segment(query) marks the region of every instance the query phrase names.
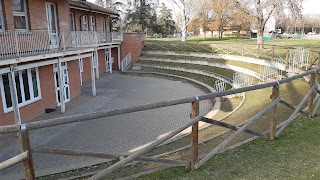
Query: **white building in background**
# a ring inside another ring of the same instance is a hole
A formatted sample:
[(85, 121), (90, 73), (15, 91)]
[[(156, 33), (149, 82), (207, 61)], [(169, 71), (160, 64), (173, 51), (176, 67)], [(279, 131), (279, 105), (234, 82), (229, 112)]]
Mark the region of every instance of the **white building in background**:
[[(271, 16), (268, 20), (265, 26), (264, 33), (263, 37), (267, 39), (271, 39), (272, 38), (277, 34), (278, 30), (276, 30), (276, 21), (274, 16)], [(255, 26), (254, 23), (253, 25), (250, 29), (251, 33), (251, 38), (257, 38), (257, 31), (258, 31)]]

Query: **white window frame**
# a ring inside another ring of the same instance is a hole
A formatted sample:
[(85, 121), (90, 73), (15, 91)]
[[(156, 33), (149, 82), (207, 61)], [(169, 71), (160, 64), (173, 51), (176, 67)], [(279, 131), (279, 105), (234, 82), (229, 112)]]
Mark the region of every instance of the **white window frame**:
[(102, 33), (106, 33), (106, 21), (105, 17), (103, 17), (101, 18), (102, 22)]
[(5, 30), (4, 18), (3, 13), (2, 5), (2, 1), (0, 0), (0, 22), (2, 26), (0, 29), (0, 32)]
[(70, 15), (71, 21), (71, 31), (76, 31), (75, 17), (75, 13), (72, 13), (71, 11)]
[(91, 26), (91, 31), (96, 31), (96, 20), (95, 16), (90, 16)]
[[(23, 31), (27, 31), (29, 30), (28, 17), (26, 0), (21, 0), (22, 2), (23, 4), (24, 2), (24, 12), (17, 12), (13, 11), (13, 18), (16, 16), (20, 16), (25, 18), (26, 24), (26, 28), (24, 29), (16, 29), (14, 30)], [(15, 25), (15, 22), (14, 23)]]
[(89, 31), (88, 16), (87, 15), (83, 15), (82, 18), (82, 31)]
[[(61, 85), (63, 84), (64, 92), (65, 94), (63, 95), (65, 98), (65, 95), (68, 94), (68, 99), (64, 99), (64, 103), (69, 102), (71, 100), (70, 87), (70, 82), (68, 68), (67, 60), (66, 62), (62, 62), (61, 67), (63, 72), (62, 73), (63, 78), (63, 82), (62, 84), (59, 82), (57, 82), (55, 76), (54, 78), (55, 88), (56, 100), (57, 106), (61, 106), (61, 102), (62, 98), (60, 97), (60, 102), (58, 102), (58, 96), (61, 96), (57, 93), (57, 84)], [(58, 70), (58, 65), (56, 62), (53, 66), (54, 76), (57, 75), (54, 73), (58, 73), (59, 69)], [(65, 82), (66, 82), (65, 78), (67, 78), (67, 86), (68, 90), (66, 93), (65, 88)], [(65, 74), (64, 70), (65, 71), (66, 69), (66, 74)], [(59, 88), (60, 90), (60, 87)]]
[[(36, 76), (38, 92), (38, 97), (34, 97), (34, 92), (33, 87), (31, 69), (33, 68), (27, 69), (23, 69), (15, 72), (18, 73), (19, 73), (19, 79), (21, 92), (22, 102), (18, 104), (19, 109), (20, 108), (33, 103), (41, 99), (42, 98), (41, 93), (39, 74), (39, 71), (37, 67), (35, 67)], [(12, 111), (13, 111), (13, 106), (7, 108), (6, 99), (4, 90), (3, 81), (2, 75), (4, 75), (4, 74), (0, 74), (0, 84), (1, 94), (3, 106), (4, 113), (8, 113)], [(30, 99), (26, 101), (25, 99), (25, 95), (23, 85), (22, 72), (23, 70), (27, 70), (28, 80), (29, 89), (30, 95)], [(9, 76), (8, 78), (10, 78)]]

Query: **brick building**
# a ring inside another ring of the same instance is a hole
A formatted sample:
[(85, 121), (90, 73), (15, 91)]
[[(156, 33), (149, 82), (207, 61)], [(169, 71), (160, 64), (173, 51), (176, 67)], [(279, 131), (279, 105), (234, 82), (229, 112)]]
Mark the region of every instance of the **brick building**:
[[(50, 109), (60, 107), (63, 113), (65, 110), (65, 103), (81, 94), (81, 86), (83, 81), (88, 80), (92, 80), (92, 95), (96, 96), (95, 87), (95, 79), (98, 79), (100, 74), (105, 73), (112, 73), (113, 69), (119, 70), (127, 65), (120, 60), (131, 53), (130, 47), (134, 46), (142, 48), (143, 45), (139, 34), (140, 39), (133, 38), (138, 45), (131, 42), (127, 45), (122, 45), (126, 40), (121, 32), (112, 32), (112, 28), (111, 21), (119, 16), (114, 10), (103, 8), (83, 0), (0, 0), (0, 111), (0, 126), (26, 122), (44, 113), (46, 109)], [(127, 38), (131, 38), (129, 34)]]

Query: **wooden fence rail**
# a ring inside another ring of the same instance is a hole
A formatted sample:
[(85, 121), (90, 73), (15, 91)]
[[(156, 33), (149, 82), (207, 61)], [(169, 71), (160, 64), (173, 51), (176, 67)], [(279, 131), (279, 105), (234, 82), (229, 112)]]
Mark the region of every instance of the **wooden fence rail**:
[(0, 163), (0, 170), (3, 170), (19, 163), (28, 158), (28, 152), (26, 152), (28, 151), (24, 152), (7, 160)]
[[(258, 120), (267, 112), (272, 110), (272, 117), (270, 122), (269, 137), (273, 141), (287, 126), (291, 122), (301, 113), (305, 113), (302, 109), (305, 103), (308, 102), (308, 115), (312, 118), (320, 104), (320, 97), (314, 108), (314, 104), (317, 100), (313, 98), (316, 91), (319, 95), (319, 84), (315, 79), (315, 75), (320, 71), (320, 67), (288, 78), (283, 79), (278, 81), (219, 92), (198, 96), (166, 101), (121, 109), (108, 110), (78, 115), (64, 117), (34, 122), (30, 122), (20, 125), (0, 126), (0, 134), (19, 132), (19, 139), (21, 154), (10, 159), (4, 162), (0, 163), (0, 169), (8, 167), (22, 161), (24, 165), (24, 171), (26, 180), (35, 179), (35, 176), (32, 157), (32, 153), (45, 153), (65, 155), (76, 156), (83, 156), (108, 159), (119, 159), (121, 160), (111, 166), (90, 178), (91, 179), (104, 179), (106, 175), (121, 167), (133, 161), (154, 162), (164, 164), (183, 166), (190, 166), (193, 171), (197, 169), (215, 155), (233, 147), (234, 146), (227, 147), (227, 145), (242, 133), (246, 133), (255, 136), (247, 140), (237, 143), (234, 147), (263, 136), (267, 133), (260, 133), (247, 129), (250, 125)], [(177, 105), (186, 103), (191, 103), (191, 112), (190, 116), (192, 120), (184, 125), (149, 144), (145, 147), (129, 155), (110, 154), (89, 152), (56, 149), (42, 148), (31, 148), (30, 143), (29, 131), (32, 130), (83, 121), (87, 121), (99, 118), (125, 114), (130, 113), (159, 108)], [(272, 87), (272, 102), (261, 111), (249, 119), (240, 127), (206, 118), (199, 116), (199, 101), (204, 100), (261, 89)], [(159, 159), (141, 156), (184, 130), (192, 125), (191, 156), (190, 161)], [(205, 122), (226, 128), (235, 131), (235, 132), (200, 160), (198, 153), (198, 124), (199, 120)], [(280, 98), (279, 91), (280, 85), (294, 80), (308, 75), (310, 75), (310, 89), (297, 107), (294, 106)], [(282, 103), (294, 110), (290, 117), (282, 123), (277, 125), (276, 116), (276, 107), (278, 103)], [(274, 132), (279, 128), (277, 132)]]
[[(32, 149), (32, 153), (44, 153), (48, 154), (65, 155), (79, 157), (89, 157), (105, 159), (113, 160), (122, 159), (129, 156), (130, 155), (118, 154), (111, 154), (103, 153), (91, 152), (79, 151), (63, 149), (46, 148), (40, 147), (35, 147), (33, 148)], [(190, 162), (186, 161), (178, 160), (173, 160), (154, 158), (142, 156), (141, 156), (136, 159), (137, 161), (148, 162), (152, 162), (162, 164), (177, 165), (184, 166), (188, 166)]]
[(246, 121), (244, 125), (240, 128), (233, 134), (228, 138), (225, 140), (215, 148), (202, 159), (195, 165), (194, 169), (197, 169), (211, 158), (224, 148), (228, 144), (233, 140), (240, 134), (246, 130), (250, 125), (261, 118), (264, 114), (270, 110), (280, 102), (280, 98), (278, 98), (275, 100), (261, 111)]
[(200, 117), (197, 117), (188, 123), (173, 131), (172, 131), (164, 136), (145, 147), (134, 153), (104, 170), (103, 170), (99, 173), (89, 178), (90, 179), (105, 179), (105, 176), (117, 169), (132, 161), (133, 161), (142, 155), (148, 152), (164, 142), (168, 140), (182, 131), (196, 123), (200, 120)]
[[(190, 103), (196, 100), (196, 97), (188, 97), (184, 98), (148, 104), (139, 106), (135, 106), (121, 109), (107, 110), (90, 113), (76, 115), (57, 118), (50, 119), (41, 121), (29, 122), (25, 124), (28, 130), (40, 129), (43, 128), (56, 126), (66, 124), (74, 123), (76, 122), (87, 121), (99, 118), (125, 114), (142, 111), (172, 106), (182, 104)], [(319, 68), (309, 71), (290, 77), (286, 78), (276, 81), (262, 84), (251, 86), (235, 89), (231, 89), (226, 91), (220, 92), (211, 93), (204, 95), (198, 95), (199, 101), (216, 98), (217, 97), (221, 97), (229, 95), (234, 94), (262, 89), (275, 86), (289, 82), (315, 73), (320, 72), (320, 68)], [(16, 132), (20, 131), (20, 125), (11, 125), (7, 126), (0, 126), (0, 134), (4, 134)]]

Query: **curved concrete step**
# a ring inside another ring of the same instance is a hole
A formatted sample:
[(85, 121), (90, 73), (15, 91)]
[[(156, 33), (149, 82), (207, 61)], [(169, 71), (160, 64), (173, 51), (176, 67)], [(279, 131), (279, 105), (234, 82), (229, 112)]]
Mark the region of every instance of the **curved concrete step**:
[(188, 64), (192, 64), (208, 66), (221, 68), (228, 69), (239, 72), (241, 72), (250, 76), (252, 76), (260, 80), (261, 78), (262, 80), (261, 74), (251, 70), (241, 67), (233, 65), (229, 65), (221, 63), (216, 62), (212, 62), (197, 60), (190, 60), (180, 59), (176, 60), (159, 58), (149, 58), (140, 57), (139, 60), (144, 61), (164, 62), (175, 63)]
[(275, 62), (273, 62), (269, 60), (265, 60), (256, 58), (241, 56), (232, 55), (222, 54), (214, 54), (195, 52), (184, 52), (166, 51), (142, 51), (142, 54), (149, 55), (164, 55), (183, 56), (188, 56), (199, 57), (215, 59), (219, 59), (236, 61), (243, 62), (260, 65), (271, 67), (276, 67), (280, 70), (285, 71), (289, 70), (286, 64)]

